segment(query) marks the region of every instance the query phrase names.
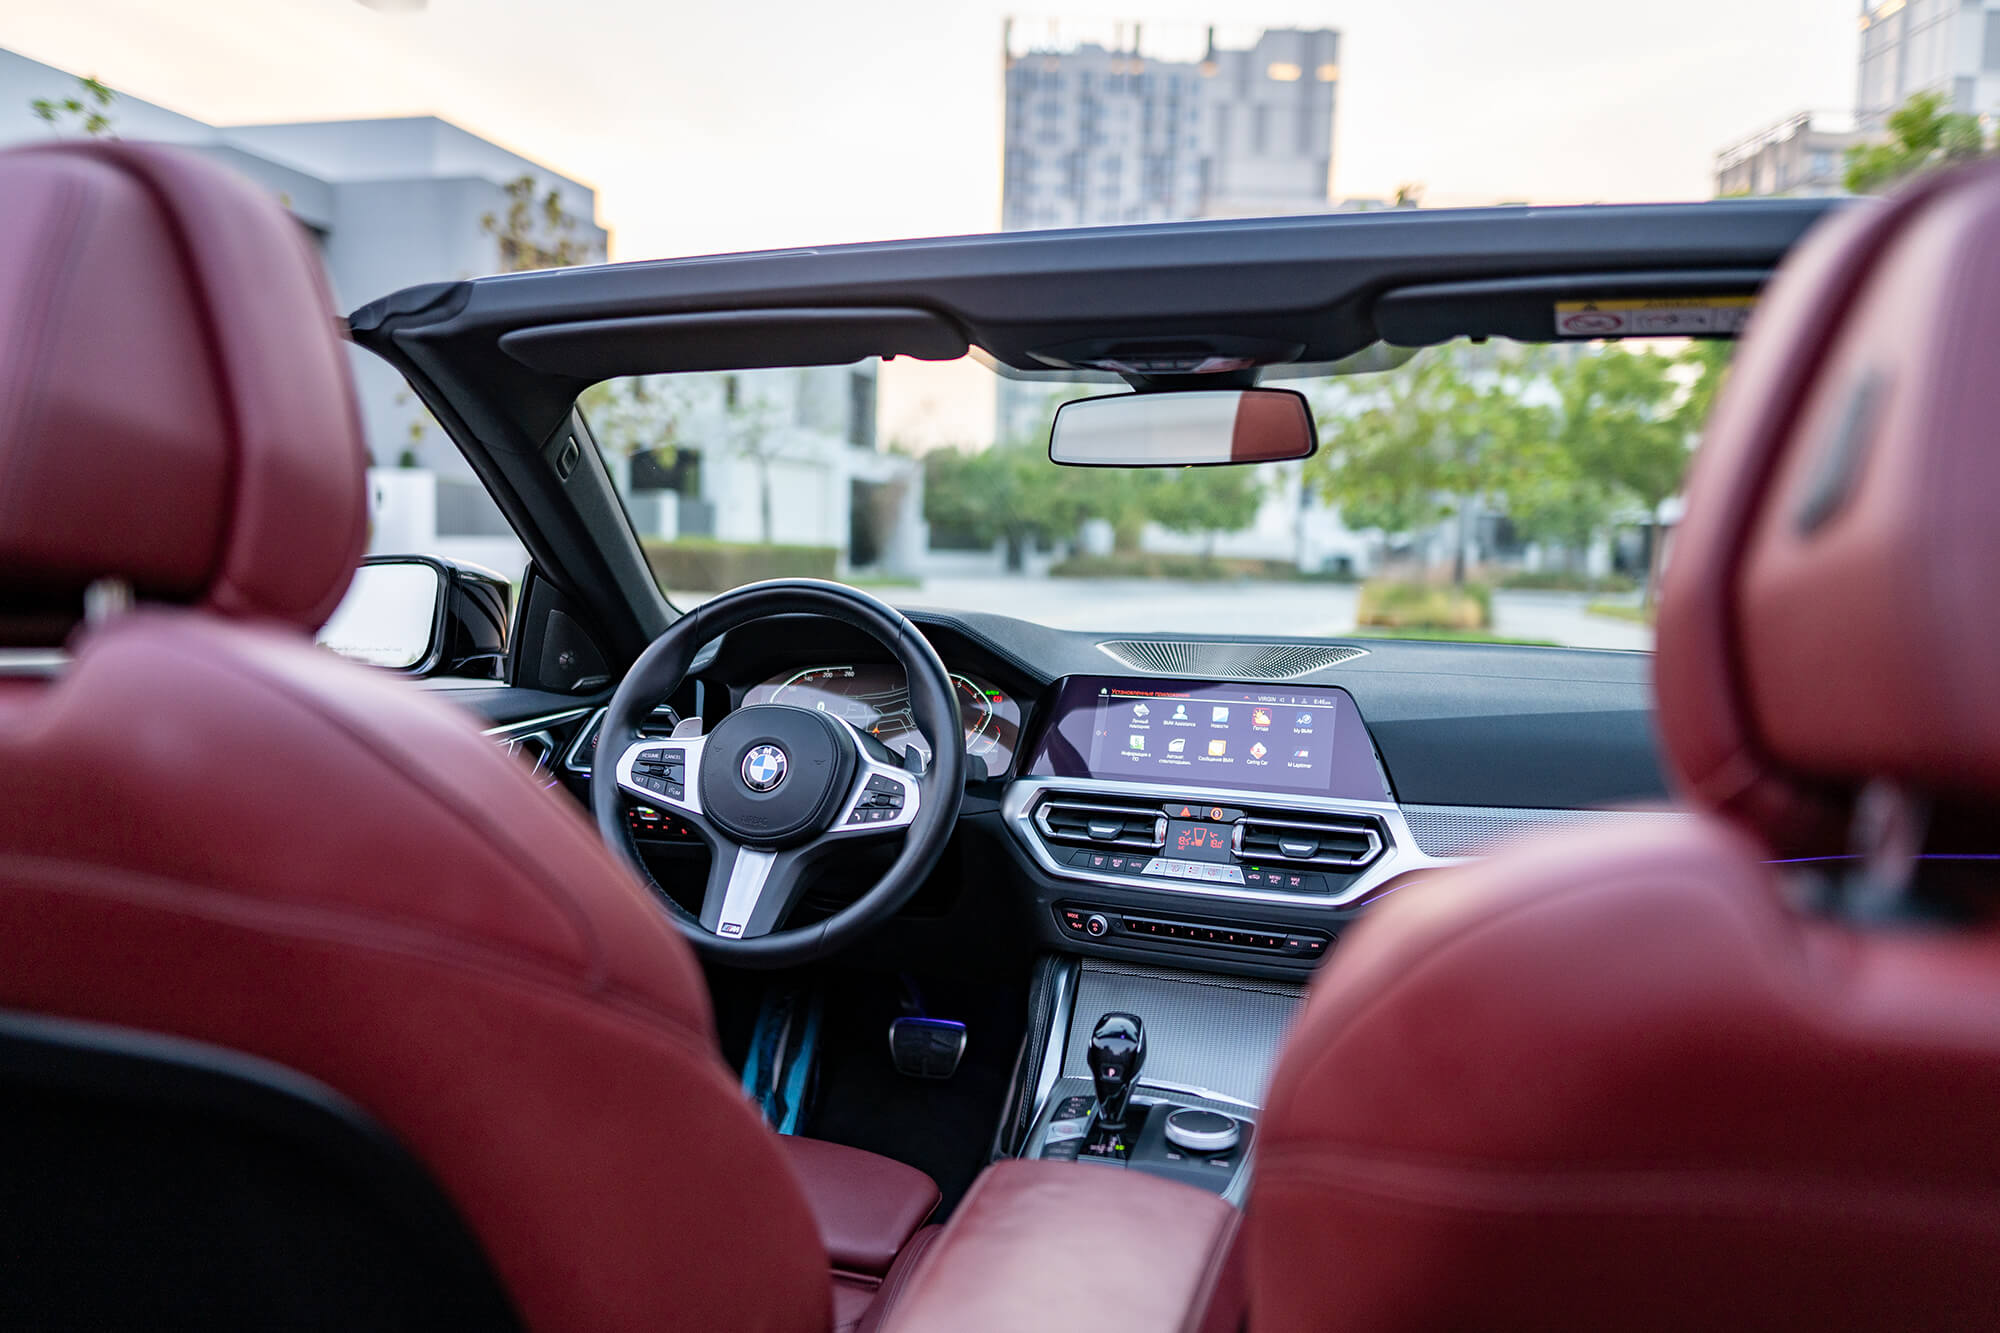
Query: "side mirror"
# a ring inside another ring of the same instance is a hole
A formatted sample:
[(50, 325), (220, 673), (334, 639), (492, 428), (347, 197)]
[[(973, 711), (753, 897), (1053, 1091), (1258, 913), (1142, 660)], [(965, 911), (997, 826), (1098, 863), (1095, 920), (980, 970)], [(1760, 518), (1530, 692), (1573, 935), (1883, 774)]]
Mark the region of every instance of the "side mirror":
[(419, 556), (367, 556), (358, 568), (347, 593), (317, 637), (319, 644), (354, 660), (414, 677), (447, 676), (497, 680), (505, 676), (510, 585), (496, 573), (457, 562)]
[(1049, 457), (1059, 465), (1097, 467), (1181, 467), (1275, 462), (1310, 457), (1319, 443), (1305, 396), (1293, 390), (1258, 389), (1204, 390), (1122, 394), (1069, 401), (1059, 406), (1052, 425)]

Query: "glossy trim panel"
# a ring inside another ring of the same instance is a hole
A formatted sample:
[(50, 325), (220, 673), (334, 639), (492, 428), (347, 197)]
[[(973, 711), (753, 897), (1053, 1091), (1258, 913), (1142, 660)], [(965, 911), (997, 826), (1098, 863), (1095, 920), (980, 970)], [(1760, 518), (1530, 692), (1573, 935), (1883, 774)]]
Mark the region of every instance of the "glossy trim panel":
[[(1045, 873), (1062, 880), (1103, 885), (1127, 891), (1155, 891), (1223, 902), (1251, 902), (1302, 907), (1339, 907), (1363, 899), (1387, 880), (1410, 871), (1455, 865), (1471, 859), (1430, 857), (1419, 849), (1397, 804), (1323, 797), (1281, 796), (1262, 791), (1186, 786), (1168, 790), (1158, 784), (1107, 779), (1039, 777), (1010, 782), (1002, 801), (1003, 819), (1012, 834)], [(1032, 811), (1044, 793), (1137, 797), (1155, 803), (1183, 796), (1231, 806), (1246, 805), (1299, 812), (1373, 816), (1383, 822), (1389, 832), (1382, 855), (1350, 884), (1334, 894), (1283, 893), (1194, 880), (1143, 879), (1083, 871), (1056, 861), (1033, 829)]]
[[(504, 739), (512, 737), (514, 733), (530, 734), (534, 732), (554, 727), (598, 711), (587, 706), (542, 715), (483, 729), (482, 735)], [(573, 751), (575, 747), (573, 742), (569, 749)]]

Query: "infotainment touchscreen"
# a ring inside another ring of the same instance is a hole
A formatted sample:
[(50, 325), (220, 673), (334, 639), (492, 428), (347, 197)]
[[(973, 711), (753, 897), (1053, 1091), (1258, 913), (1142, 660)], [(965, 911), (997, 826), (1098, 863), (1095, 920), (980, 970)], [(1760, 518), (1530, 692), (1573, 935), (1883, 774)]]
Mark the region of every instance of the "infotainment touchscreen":
[(1143, 782), (1193, 789), (1218, 788), (1381, 801), (1389, 798), (1373, 749), (1351, 697), (1337, 687), (1161, 681), (1138, 678), (1080, 677), (1068, 679), (1028, 772)]

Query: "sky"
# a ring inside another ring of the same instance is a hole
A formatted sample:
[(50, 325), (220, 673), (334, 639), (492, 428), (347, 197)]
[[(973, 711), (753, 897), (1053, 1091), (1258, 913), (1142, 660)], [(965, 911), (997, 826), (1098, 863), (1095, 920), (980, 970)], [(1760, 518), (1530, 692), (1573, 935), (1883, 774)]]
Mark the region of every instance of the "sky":
[[(1206, 25), (1334, 27), (1343, 34), (1333, 167), (1335, 196), (1390, 196), (1402, 182), (1420, 183), (1430, 206), (1707, 198), (1713, 153), (1800, 110), (1851, 107), (1858, 45), (1858, 0), (1174, 0), (1032, 5), (995, 0), (760, 0), (727, 4), (658, 0), (430, 0), (412, 13), (345, 0), (0, 0), (0, 45), (214, 124), (436, 114), (595, 187), (615, 260), (993, 230), (999, 221), (1003, 23), (1006, 17), (1137, 20), (1160, 32)], [(883, 375), (883, 431), (917, 447), (991, 437), (992, 377), (969, 362), (933, 367), (897, 361)]]
[(1031, 7), (994, 0), (761, 0), (732, 4), (652, 0), (431, 0), (417, 12), (387, 12), (345, 0), (0, 0), (0, 44), (201, 119), (222, 123), (435, 113), (595, 186), (617, 259), (991, 230), (999, 218), (1002, 20), (1009, 14), (1137, 19), (1155, 25), (1333, 26), (1344, 34), (1333, 168), (1336, 196), (1382, 196), (1419, 181), (1430, 204), (1706, 198), (1713, 152), (1798, 110), (1852, 105), (1859, 0), (1327, 0), (1314, 4), (1252, 0), (1159, 0)]

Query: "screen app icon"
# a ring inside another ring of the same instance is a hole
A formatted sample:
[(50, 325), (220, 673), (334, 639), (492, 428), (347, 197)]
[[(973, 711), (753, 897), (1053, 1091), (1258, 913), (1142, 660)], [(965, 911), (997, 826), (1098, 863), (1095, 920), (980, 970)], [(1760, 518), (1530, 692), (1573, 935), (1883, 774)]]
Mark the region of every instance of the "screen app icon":
[(1301, 727), (1306, 727), (1312, 725), (1313, 720), (1313, 716), (1311, 712), (1301, 712), (1296, 716), (1295, 725)]
[(1272, 715), (1269, 709), (1259, 707), (1252, 710), (1252, 723), (1254, 727), (1267, 728), (1272, 725)]
[(1184, 752), (1186, 741), (1185, 737), (1178, 737), (1173, 739), (1169, 742), (1168, 753), (1173, 754), (1180, 754)]
[(1230, 709), (1225, 706), (1216, 706), (1212, 708), (1211, 718), (1213, 723), (1220, 724), (1228, 723)]
[(1252, 745), (1249, 752), (1253, 758), (1261, 759), (1265, 757), (1268, 752), (1267, 747), (1261, 742), (1257, 742)]
[(1135, 718), (1144, 718), (1150, 715), (1150, 708), (1146, 703), (1141, 702), (1133, 706), (1132, 713)]
[(1187, 720), (1186, 704), (1177, 704), (1173, 716), (1173, 720)]
[(1227, 742), (1223, 739), (1213, 739), (1208, 742), (1208, 754), (1212, 757), (1223, 757), (1226, 753)]
[(1310, 758), (1310, 750), (1301, 748), (1295, 751), (1294, 756), (1295, 759), (1305, 760)]
[(1133, 733), (1128, 736), (1130, 750), (1143, 751), (1146, 747), (1146, 736), (1138, 733)]

